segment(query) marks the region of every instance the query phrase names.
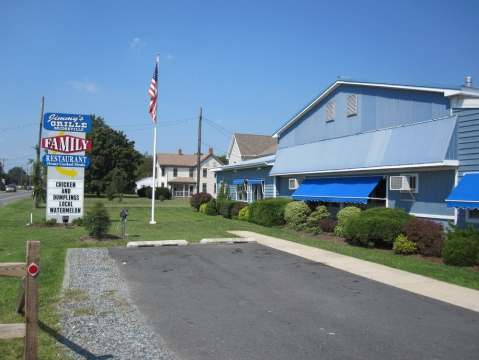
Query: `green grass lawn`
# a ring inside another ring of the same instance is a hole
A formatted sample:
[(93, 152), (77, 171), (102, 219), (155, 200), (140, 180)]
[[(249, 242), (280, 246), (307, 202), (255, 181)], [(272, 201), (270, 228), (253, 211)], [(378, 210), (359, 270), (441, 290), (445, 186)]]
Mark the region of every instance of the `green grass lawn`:
[[(146, 240), (183, 239), (194, 242), (207, 237), (231, 237), (227, 230), (247, 230), (277, 237), (402, 269), (471, 288), (479, 289), (479, 273), (470, 269), (459, 268), (433, 263), (416, 258), (402, 256), (380, 250), (360, 248), (333, 242), (315, 236), (302, 234), (283, 228), (267, 228), (249, 223), (204, 215), (192, 211), (187, 202), (179, 200), (157, 202), (156, 216), (158, 224), (149, 226), (150, 212), (150, 200), (127, 197), (120, 203), (116, 201), (111, 202), (104, 199), (86, 198), (87, 207), (96, 201), (105, 201), (113, 221), (110, 231), (111, 235), (120, 235), (119, 211), (123, 207), (127, 207), (129, 211), (127, 232), (130, 240)], [(63, 228), (54, 227), (25, 226), (29, 219), (31, 208), (31, 200), (27, 199), (0, 208), (0, 262), (25, 261), (25, 240), (41, 240), (40, 309), (40, 320), (52, 329), (57, 329), (58, 315), (55, 309), (55, 304), (61, 301), (59, 294), (62, 282), (65, 253), (69, 247), (100, 247), (122, 246), (126, 242), (122, 240), (115, 240), (96, 242), (84, 242), (79, 239), (87, 234), (82, 227)], [(0, 278), (0, 323), (22, 322), (22, 318), (15, 314), (14, 310), (19, 280), (14, 278)], [(40, 359), (64, 359), (63, 355), (53, 339), (44, 332), (40, 330)], [(0, 359), (21, 359), (22, 349), (22, 341), (0, 341)], [(35, 223), (42, 223), (45, 209), (36, 209), (33, 215)]]

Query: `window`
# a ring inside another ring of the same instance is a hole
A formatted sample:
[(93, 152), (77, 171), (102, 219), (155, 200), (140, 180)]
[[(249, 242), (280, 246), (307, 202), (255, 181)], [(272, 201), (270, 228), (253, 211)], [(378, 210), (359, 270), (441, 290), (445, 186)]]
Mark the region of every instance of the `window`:
[(173, 168), (173, 177), (177, 177), (178, 175), (178, 169), (177, 168)]
[(334, 121), (335, 117), (335, 113), (336, 105), (334, 101), (331, 101), (326, 104), (326, 120), (327, 122)]
[(161, 167), (161, 176), (164, 177), (165, 175), (165, 168), (163, 167)]
[(164, 186), (164, 182), (161, 182), (161, 188), (165, 187)]
[(205, 179), (207, 176), (207, 170), (208, 169), (204, 168), (202, 170), (202, 175)]
[(466, 221), (472, 223), (479, 223), (479, 209), (468, 209), (466, 213)]
[(191, 179), (194, 175), (194, 168), (190, 168), (189, 171), (189, 177), (191, 177)]
[(202, 192), (207, 192), (207, 185), (208, 184), (204, 183), (202, 185)]
[(349, 95), (347, 98), (347, 109), (346, 113), (347, 117), (349, 117), (356, 116), (358, 111), (358, 99), (357, 95), (353, 94), (354, 95)]
[(218, 193), (217, 192), (217, 186), (215, 182), (214, 184), (214, 194)]
[(236, 186), (236, 199), (239, 201), (247, 201), (247, 184), (245, 183), (241, 184)]
[(298, 188), (298, 180), (295, 178), (290, 178), (288, 181), (288, 189), (290, 190), (294, 190)]
[(404, 192), (408, 192), (417, 193), (418, 191), (418, 175), (416, 174), (403, 174), (405, 180), (405, 184), (406, 190), (405, 188)]

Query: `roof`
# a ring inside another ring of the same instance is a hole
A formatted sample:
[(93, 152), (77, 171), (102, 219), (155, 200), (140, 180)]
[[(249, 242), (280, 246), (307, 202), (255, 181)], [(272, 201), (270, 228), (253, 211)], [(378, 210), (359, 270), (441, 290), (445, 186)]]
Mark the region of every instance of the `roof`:
[(216, 171), (231, 170), (241, 168), (247, 168), (261, 166), (273, 166), (275, 161), (275, 154), (256, 158), (242, 161), (231, 165), (225, 165), (219, 168), (213, 169), (211, 170)]
[(403, 167), (440, 166), (453, 166), (458, 162), (448, 160), (448, 153), (456, 122), (456, 115), (445, 118), (367, 132), (290, 147), (281, 148), (277, 151), (275, 163), (270, 175), (305, 174), (365, 171)]
[[(197, 162), (197, 154), (188, 154), (168, 153), (157, 153), (157, 159), (158, 163), (162, 166), (169, 166), (188, 167), (192, 167), (196, 166)], [(201, 162), (203, 162), (212, 156), (222, 165), (222, 161), (220, 160), (213, 154), (208, 153), (201, 156)]]
[(277, 143), (276, 139), (269, 135), (246, 134), (242, 133), (236, 133), (233, 135), (233, 139), (236, 139), (242, 158), (251, 158), (263, 156), (273, 154), (276, 152)]
[(467, 96), (479, 97), (479, 89), (468, 87), (457, 87), (451, 86), (447, 87), (401, 84), (384, 83), (353, 80), (337, 80), (330, 85), (300, 111), (296, 114), (272, 135), (273, 137), (277, 137), (300, 119), (303, 115), (338, 88), (342, 85), (351, 85), (371, 87), (389, 88), (392, 89), (407, 90), (443, 93), (445, 97), (456, 96), (462, 95)]

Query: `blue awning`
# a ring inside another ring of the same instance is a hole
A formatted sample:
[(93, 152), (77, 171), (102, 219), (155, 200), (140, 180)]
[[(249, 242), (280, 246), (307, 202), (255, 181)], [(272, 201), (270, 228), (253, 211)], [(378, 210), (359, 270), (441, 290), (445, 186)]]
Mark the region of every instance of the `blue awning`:
[(247, 179), (247, 183), (251, 185), (258, 184), (262, 184), (264, 180), (262, 179)]
[(307, 200), (312, 201), (358, 203), (366, 204), (371, 193), (383, 177), (377, 176), (372, 177), (353, 177), (331, 178), (325, 178), (305, 179), (298, 188), (292, 195), (293, 199), (298, 200)]
[(237, 179), (233, 179), (232, 182), (233, 185), (241, 185), (245, 183), (245, 179), (243, 178), (235, 178)]
[(471, 173), (469, 174), (465, 174), (457, 186), (453, 189), (451, 193), (445, 201), (446, 201), (448, 207), (465, 208), (479, 208), (479, 173)]

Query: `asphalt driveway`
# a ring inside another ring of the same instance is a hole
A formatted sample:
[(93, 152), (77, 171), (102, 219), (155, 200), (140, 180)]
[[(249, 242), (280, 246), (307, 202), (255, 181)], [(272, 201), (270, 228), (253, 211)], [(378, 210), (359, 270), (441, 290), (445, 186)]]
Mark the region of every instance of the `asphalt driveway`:
[(194, 245), (182, 247), (111, 249), (110, 254), (117, 262), (127, 282), (133, 299), (150, 324), (165, 341), (167, 346), (182, 359), (208, 360), (249, 359), (276, 359), (280, 360), (307, 359), (477, 359), (479, 352), (479, 313), (470, 311), (413, 294), (256, 244), (238, 245)]

